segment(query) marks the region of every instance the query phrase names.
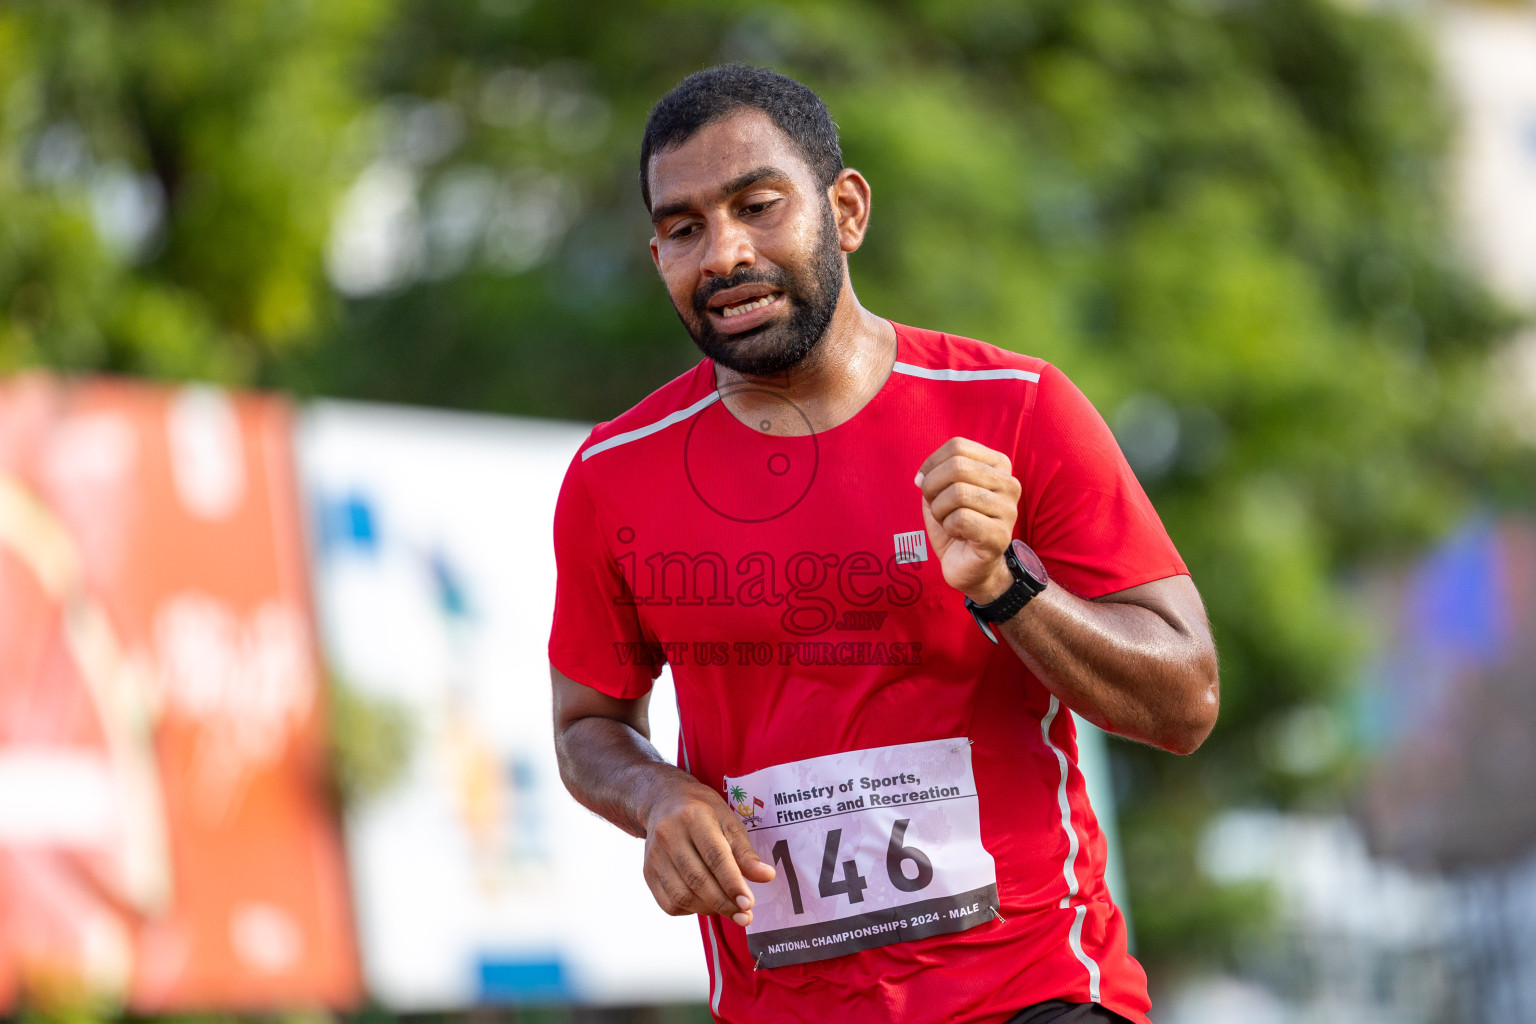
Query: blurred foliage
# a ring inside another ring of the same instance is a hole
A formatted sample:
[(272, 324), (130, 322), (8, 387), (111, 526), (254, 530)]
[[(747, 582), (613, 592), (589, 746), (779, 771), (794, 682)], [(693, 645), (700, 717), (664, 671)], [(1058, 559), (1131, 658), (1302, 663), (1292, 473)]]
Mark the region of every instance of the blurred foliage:
[(414, 723), (407, 708), (398, 702), (367, 694), (332, 676), (328, 686), (329, 705), (330, 763), (334, 783), (344, 806), (351, 807), (385, 790), (398, 780), (408, 764), (415, 739)]
[(97, 979), (98, 990), (86, 990), (77, 978), (66, 976), (51, 976), (43, 972), (32, 971), (25, 980), (17, 1020), (18, 1024), (96, 1024), (116, 1017), (122, 995), (117, 984), (110, 983), (102, 984), (103, 979)]
[(34, 363), (246, 383), (273, 352), (323, 331), (334, 305), (320, 262), (335, 195), (356, 173), (367, 154), (353, 127), (370, 99), (356, 70), (386, 15), (383, 0), (303, 0), (113, 3), (90, 0), (17, 0), (0, 7), (0, 328), (0, 370)]
[(0, 363), (113, 369), (281, 386), (298, 392), (606, 420), (697, 359), (653, 274), (635, 172), (639, 135), (649, 105), (688, 71), (728, 58), (775, 66), (817, 88), (842, 127), (846, 158), (874, 184), (874, 225), (852, 271), (863, 302), (895, 320), (972, 336), (1056, 361), (1107, 414), (1201, 587), (1221, 646), (1225, 702), (1217, 731), (1198, 755), (1184, 760), (1117, 743), (1115, 753), (1139, 951), (1159, 964), (1214, 954), (1263, 898), (1215, 889), (1196, 869), (1200, 827), (1217, 808), (1239, 802), (1304, 803), (1336, 787), (1347, 760), (1336, 710), (1358, 648), (1359, 618), (1339, 580), (1348, 568), (1425, 544), (1479, 499), (1521, 486), (1513, 445), (1489, 412), (1489, 350), (1513, 325), (1453, 258), (1445, 212), (1446, 118), (1418, 28), (1398, 17), (1314, 0), (832, 0), (724, 5), (687, 0), (606, 5), (548, 0), (286, 0), (165, 3), (12, 3), (0, 24)]

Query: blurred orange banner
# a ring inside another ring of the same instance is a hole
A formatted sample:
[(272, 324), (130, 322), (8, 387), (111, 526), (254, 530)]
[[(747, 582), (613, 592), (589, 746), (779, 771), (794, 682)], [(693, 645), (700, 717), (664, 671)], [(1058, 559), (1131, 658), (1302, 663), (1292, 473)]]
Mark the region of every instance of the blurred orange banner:
[(108, 999), (140, 1013), (354, 1005), (361, 988), (343, 859), (327, 793), (323, 708), (292, 462), (289, 408), (275, 397), (230, 396), (209, 387), (173, 389), (113, 380), (67, 382), (32, 375), (0, 384), (0, 1013), (27, 999)]

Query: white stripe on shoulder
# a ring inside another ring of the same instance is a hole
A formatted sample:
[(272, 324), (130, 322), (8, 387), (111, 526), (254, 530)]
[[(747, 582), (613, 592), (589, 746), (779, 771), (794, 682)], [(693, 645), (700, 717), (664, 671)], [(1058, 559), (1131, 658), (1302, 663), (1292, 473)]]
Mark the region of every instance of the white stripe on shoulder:
[(1017, 379), (1038, 383), (1040, 374), (1034, 372), (1011, 368), (976, 370), (937, 369), (922, 367), (898, 361), (893, 366), (893, 371), (930, 380), (961, 381)]
[(711, 391), (708, 395), (686, 408), (674, 412), (650, 424), (612, 436), (587, 448), (582, 454), (583, 461), (598, 453), (650, 435), (658, 432), (669, 426), (687, 419), (720, 399), (719, 391)]

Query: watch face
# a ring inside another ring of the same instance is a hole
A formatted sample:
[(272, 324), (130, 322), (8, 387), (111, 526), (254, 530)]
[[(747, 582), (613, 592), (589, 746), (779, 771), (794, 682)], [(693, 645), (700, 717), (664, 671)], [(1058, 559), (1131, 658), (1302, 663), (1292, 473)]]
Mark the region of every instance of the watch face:
[(1012, 550), (1018, 562), (1039, 586), (1043, 587), (1049, 580), (1048, 574), (1037, 554), (1020, 540), (1016, 539), (1012, 543)]

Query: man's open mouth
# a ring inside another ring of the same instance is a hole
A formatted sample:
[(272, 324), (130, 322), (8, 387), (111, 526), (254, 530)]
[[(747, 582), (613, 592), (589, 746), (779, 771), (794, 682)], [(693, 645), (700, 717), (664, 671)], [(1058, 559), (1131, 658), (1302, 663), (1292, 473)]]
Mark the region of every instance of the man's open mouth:
[(736, 305), (726, 306), (720, 309), (721, 315), (727, 319), (735, 317), (759, 308), (766, 307), (778, 299), (779, 293), (770, 295)]
[(711, 298), (707, 305), (709, 320), (719, 332), (730, 334), (743, 333), (763, 325), (780, 313), (786, 301), (786, 292), (769, 284), (759, 282), (728, 289)]

